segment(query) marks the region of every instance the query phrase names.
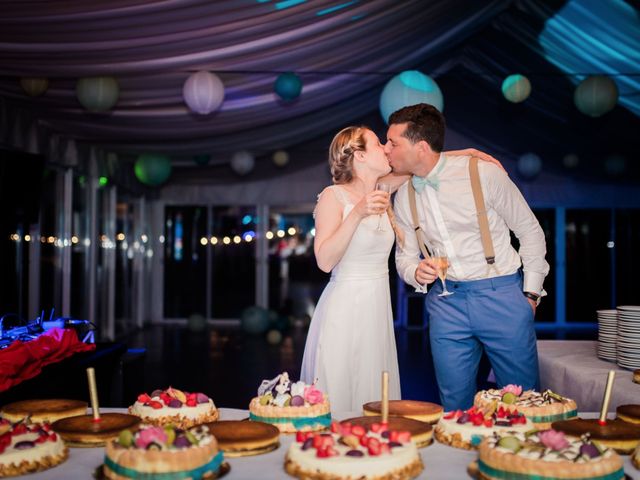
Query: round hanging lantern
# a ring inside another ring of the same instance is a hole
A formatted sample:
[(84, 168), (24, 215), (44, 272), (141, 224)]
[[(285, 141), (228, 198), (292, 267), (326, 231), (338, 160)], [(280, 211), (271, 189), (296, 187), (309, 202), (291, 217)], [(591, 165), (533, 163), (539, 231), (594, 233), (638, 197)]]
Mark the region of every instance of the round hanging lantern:
[(595, 76), (589, 76), (580, 83), (575, 90), (574, 95), (574, 102), (577, 108), (584, 114), (593, 117), (599, 117), (610, 111), (616, 106), (618, 99), (618, 89), (615, 82), (611, 78), (606, 76), (597, 75)]
[(430, 77), (418, 71), (413, 70), (411, 71), (405, 71), (392, 78), (385, 86), (382, 92), (379, 103), (380, 110), (384, 120), (387, 124), (390, 115), (397, 110), (404, 107), (421, 103), (431, 104), (440, 111), (443, 112), (443, 95), (437, 83)]
[(528, 98), (531, 92), (531, 84), (527, 77), (519, 74), (514, 74), (506, 77), (502, 84), (502, 93), (507, 100), (513, 103), (518, 103), (522, 102)]
[(562, 160), (563, 164), (566, 168), (574, 168), (578, 166), (579, 162), (579, 158), (577, 154), (571, 153), (566, 155), (565, 155)]
[(225, 94), (224, 84), (218, 76), (206, 71), (198, 71), (188, 77), (183, 86), (183, 97), (185, 102), (191, 111), (203, 115), (208, 114), (218, 109), (223, 102)]
[(25, 77), (20, 79), (20, 84), (23, 90), (30, 96), (34, 97), (39, 96), (46, 92), (48, 88), (49, 84), (49, 80), (47, 78)]
[(79, 79), (76, 85), (76, 94), (79, 101), (84, 108), (92, 112), (105, 112), (110, 110), (117, 103), (119, 95), (119, 85), (117, 80), (113, 77), (88, 77)]
[(273, 163), (277, 166), (280, 167), (284, 167), (289, 161), (289, 153), (284, 150), (279, 150), (275, 152), (274, 151), (272, 158)]
[(616, 177), (621, 175), (625, 172), (626, 168), (626, 159), (622, 156), (617, 154), (613, 154), (608, 156), (605, 160), (604, 164), (605, 172), (610, 176)]
[(135, 162), (134, 168), (135, 174), (138, 180), (142, 183), (149, 186), (158, 186), (165, 182), (169, 177), (172, 169), (170, 159), (168, 156), (159, 154), (141, 154)]
[(251, 153), (247, 151), (239, 151), (234, 154), (231, 160), (231, 166), (234, 171), (240, 175), (245, 175), (252, 171), (255, 163), (255, 159)]
[(196, 164), (200, 166), (204, 166), (208, 164), (211, 158), (209, 154), (201, 154), (193, 156), (193, 160)]
[(292, 72), (285, 72), (278, 76), (274, 84), (274, 91), (283, 101), (292, 101), (300, 96), (302, 89), (302, 81), (299, 76)]
[(542, 162), (541, 158), (537, 155), (533, 153), (525, 153), (518, 159), (517, 166), (518, 171), (521, 176), (526, 179), (532, 179), (538, 175), (541, 171), (542, 167)]

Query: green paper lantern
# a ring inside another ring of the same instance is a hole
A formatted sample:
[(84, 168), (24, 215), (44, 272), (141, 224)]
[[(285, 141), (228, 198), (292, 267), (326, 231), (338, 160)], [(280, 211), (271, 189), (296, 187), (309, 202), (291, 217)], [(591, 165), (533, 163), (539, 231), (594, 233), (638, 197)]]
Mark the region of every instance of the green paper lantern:
[(615, 81), (607, 76), (596, 75), (594, 76), (589, 76), (578, 85), (574, 93), (574, 102), (577, 108), (584, 114), (593, 117), (599, 117), (610, 111), (616, 106), (618, 99), (618, 90)]
[(76, 94), (79, 101), (84, 108), (91, 112), (107, 112), (117, 103), (119, 95), (119, 85), (117, 80), (113, 77), (89, 77), (79, 79), (76, 85)]
[(200, 155), (195, 155), (193, 158), (194, 163), (195, 163), (200, 166), (205, 166), (209, 163), (210, 159), (211, 158), (209, 154), (198, 154)]
[(149, 186), (158, 186), (165, 182), (169, 177), (172, 169), (171, 165), (171, 161), (168, 156), (159, 154), (141, 154), (135, 162), (134, 168), (135, 174), (138, 180), (142, 183)]
[(507, 100), (513, 103), (520, 103), (527, 99), (531, 92), (531, 84), (527, 77), (519, 74), (514, 74), (506, 77), (502, 84), (502, 93)]

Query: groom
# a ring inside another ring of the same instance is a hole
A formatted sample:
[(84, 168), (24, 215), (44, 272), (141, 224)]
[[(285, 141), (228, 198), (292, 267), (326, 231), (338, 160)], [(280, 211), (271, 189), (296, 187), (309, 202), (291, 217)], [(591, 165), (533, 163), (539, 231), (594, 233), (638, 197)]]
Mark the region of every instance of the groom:
[[(445, 130), (444, 116), (428, 103), (401, 108), (390, 116), (385, 151), (395, 173), (414, 175), (396, 193), (395, 210), (398, 225), (405, 233), (404, 244), (396, 246), (396, 265), (399, 274), (419, 291), (426, 291), (426, 285), (437, 280), (434, 259), (421, 259), (421, 241), (431, 253), (435, 249), (446, 252), (449, 263), (446, 286), (452, 295), (440, 296), (443, 290), (440, 281), (432, 285), (425, 300), (429, 321), (430, 341), (441, 400), (446, 411), (471, 408), (476, 390), (476, 377), (482, 350), (488, 354), (499, 387), (512, 383), (529, 390), (538, 386), (538, 367), (534, 315), (543, 291), (543, 281), (549, 270), (545, 257), (546, 249), (544, 233), (521, 193), (503, 170), (488, 162), (479, 162), (479, 183), (484, 202), (477, 203), (471, 183), (470, 157), (442, 155)], [(510, 229), (520, 241), (519, 252), (510, 245)], [(411, 195), (416, 205), (412, 214)]]

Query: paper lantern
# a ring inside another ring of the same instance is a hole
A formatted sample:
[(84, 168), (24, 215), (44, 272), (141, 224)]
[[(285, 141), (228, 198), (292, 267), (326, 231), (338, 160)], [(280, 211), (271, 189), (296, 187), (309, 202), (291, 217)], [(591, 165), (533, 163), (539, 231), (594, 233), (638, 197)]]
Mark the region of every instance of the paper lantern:
[(110, 110), (117, 103), (119, 96), (119, 85), (117, 80), (113, 77), (88, 77), (79, 79), (76, 85), (76, 94), (79, 101), (84, 108), (91, 112), (105, 112)]
[(574, 102), (577, 108), (584, 114), (593, 117), (599, 117), (610, 111), (616, 106), (618, 99), (618, 89), (614, 80), (606, 76), (597, 75), (588, 77), (577, 86), (574, 93)]
[(292, 101), (300, 96), (302, 89), (302, 81), (299, 76), (292, 72), (285, 72), (278, 76), (274, 84), (274, 91), (283, 101)]
[(272, 159), (274, 164), (279, 167), (284, 167), (289, 161), (289, 153), (283, 150), (279, 150), (273, 153)]
[(562, 161), (564, 166), (567, 168), (574, 168), (578, 166), (579, 162), (579, 158), (577, 154), (575, 154), (571, 153), (564, 156)]
[(20, 78), (20, 84), (23, 90), (30, 96), (35, 97), (41, 95), (47, 91), (49, 84), (49, 80), (45, 78), (30, 77)]
[(142, 154), (137, 159), (134, 166), (135, 175), (141, 183), (151, 186), (158, 186), (165, 182), (169, 177), (172, 169), (171, 165), (171, 161), (169, 157), (165, 155), (155, 154)]
[(245, 175), (252, 171), (253, 167), (254, 169), (255, 160), (253, 156), (250, 152), (244, 151), (239, 151), (234, 154), (231, 161), (231, 166), (234, 171), (240, 175)]
[(608, 156), (605, 160), (604, 164), (605, 172), (610, 176), (616, 177), (621, 175), (625, 172), (626, 168), (626, 158), (620, 155), (614, 154)]
[(541, 158), (537, 155), (533, 153), (525, 153), (518, 159), (517, 166), (518, 171), (521, 176), (526, 179), (532, 179), (538, 175), (541, 171), (542, 167), (542, 162)]
[(443, 98), (441, 90), (435, 81), (430, 77), (418, 71), (405, 71), (392, 78), (385, 86), (380, 97), (379, 106), (383, 119), (387, 123), (390, 115), (397, 110), (404, 107), (421, 103), (431, 104), (440, 111), (443, 112)]
[(268, 311), (262, 307), (254, 306), (243, 309), (241, 316), (241, 327), (246, 333), (255, 334), (261, 334), (267, 331), (269, 327)]
[(183, 86), (183, 97), (185, 102), (191, 111), (198, 114), (205, 115), (217, 110), (221, 105), (224, 99), (225, 93), (224, 85), (220, 78), (216, 75), (206, 71), (198, 71), (188, 77)]
[(199, 154), (201, 155), (196, 155), (193, 157), (193, 161), (198, 165), (200, 166), (204, 166), (208, 164), (211, 158), (212, 157), (208, 154)]
[(522, 102), (528, 98), (531, 92), (531, 84), (527, 77), (519, 74), (514, 74), (506, 77), (502, 84), (502, 93), (507, 100), (513, 103), (518, 103)]
[(275, 330), (270, 330), (267, 334), (267, 342), (272, 345), (276, 345), (280, 343), (282, 339), (282, 334), (280, 331), (273, 329)]

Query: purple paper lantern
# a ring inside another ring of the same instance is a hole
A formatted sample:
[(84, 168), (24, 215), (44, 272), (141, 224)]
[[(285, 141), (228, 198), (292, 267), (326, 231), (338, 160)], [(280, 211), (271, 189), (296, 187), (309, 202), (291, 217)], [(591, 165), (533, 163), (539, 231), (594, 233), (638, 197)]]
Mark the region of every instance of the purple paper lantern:
[(206, 71), (198, 71), (187, 78), (183, 86), (183, 97), (185, 102), (191, 111), (198, 114), (205, 115), (213, 112), (220, 107), (224, 99), (225, 93), (224, 85), (218, 76)]

